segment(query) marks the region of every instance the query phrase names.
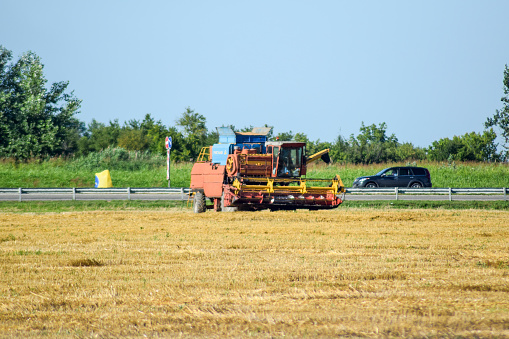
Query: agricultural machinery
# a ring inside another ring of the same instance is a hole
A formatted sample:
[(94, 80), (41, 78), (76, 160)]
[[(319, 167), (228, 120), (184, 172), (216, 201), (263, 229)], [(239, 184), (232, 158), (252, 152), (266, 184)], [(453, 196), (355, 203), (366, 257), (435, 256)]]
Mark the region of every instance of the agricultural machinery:
[[(193, 208), (196, 213), (205, 212), (207, 208), (212, 208), (216, 211), (225, 211), (269, 209), (273, 210), (284, 209), (328, 209), (338, 207), (342, 202), (345, 190), (342, 182), (338, 174), (332, 179), (314, 179), (306, 178), (307, 165), (321, 158), (328, 163), (330, 159), (327, 149), (310, 156), (306, 156), (306, 143), (291, 141), (268, 141), (269, 127), (255, 128), (250, 132), (235, 132), (229, 127), (218, 127), (219, 143), (212, 146), (203, 147), (198, 158), (191, 171), (191, 187), (193, 194)], [(206, 199), (210, 199), (213, 205), (207, 206)]]

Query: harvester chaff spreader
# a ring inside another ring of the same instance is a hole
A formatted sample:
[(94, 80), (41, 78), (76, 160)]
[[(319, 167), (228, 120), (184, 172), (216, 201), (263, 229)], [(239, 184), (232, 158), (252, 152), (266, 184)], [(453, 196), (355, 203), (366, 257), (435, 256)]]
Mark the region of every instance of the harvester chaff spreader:
[(330, 160), (327, 149), (310, 156), (306, 156), (306, 143), (291, 141), (267, 141), (270, 128), (255, 128), (250, 132), (235, 132), (229, 127), (218, 127), (219, 143), (212, 146), (203, 147), (198, 158), (191, 171), (191, 187), (193, 194), (193, 207), (196, 214), (207, 210), (206, 199), (212, 200), (214, 211), (225, 211), (271, 209), (328, 209), (338, 207), (342, 202), (345, 190), (338, 174), (332, 179), (306, 179), (307, 164), (322, 158), (327, 164)]

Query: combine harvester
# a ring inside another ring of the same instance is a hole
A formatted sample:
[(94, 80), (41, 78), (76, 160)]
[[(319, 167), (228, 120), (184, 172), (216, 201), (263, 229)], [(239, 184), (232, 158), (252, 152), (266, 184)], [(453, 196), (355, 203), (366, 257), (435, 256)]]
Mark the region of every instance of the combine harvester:
[[(267, 136), (271, 128), (255, 128), (250, 132), (235, 132), (229, 127), (218, 127), (219, 143), (212, 146), (203, 147), (198, 158), (191, 171), (191, 188), (194, 195), (193, 200), (194, 213), (206, 212), (206, 198), (212, 200), (214, 211), (258, 210), (267, 208), (272, 210), (285, 209), (289, 210), (300, 209), (329, 209), (338, 207), (342, 202), (345, 190), (339, 175), (332, 179), (305, 179), (308, 164), (320, 158), (329, 164), (330, 158), (327, 149), (310, 156), (306, 156), (306, 143), (290, 141), (268, 141)], [(327, 186), (318, 186), (325, 181)]]

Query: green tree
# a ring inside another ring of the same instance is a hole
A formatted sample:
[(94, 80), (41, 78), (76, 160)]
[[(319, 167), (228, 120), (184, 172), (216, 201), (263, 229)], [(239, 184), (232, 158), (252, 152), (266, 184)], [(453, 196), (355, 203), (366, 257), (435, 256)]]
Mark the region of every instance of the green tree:
[(8, 144), (8, 136), (10, 129), (9, 123), (6, 111), (11, 95), (8, 85), (7, 77), (9, 72), (8, 65), (12, 57), (12, 52), (0, 46), (0, 155), (2, 151)]
[(460, 161), (495, 161), (499, 160), (499, 156), (496, 151), (497, 145), (495, 142), (496, 136), (495, 132), (491, 129), (482, 133), (482, 134), (474, 132), (468, 133), (462, 136), (455, 136), (451, 139), (445, 138), (433, 142), (428, 151), (428, 159), (436, 161), (447, 161), (451, 160)]
[(207, 138), (206, 118), (189, 107), (185, 108), (187, 109), (182, 113), (181, 117), (177, 119), (176, 124), (183, 130), (184, 140), (183, 140), (185, 144), (180, 155), (180, 160), (189, 161), (196, 160), (202, 147), (206, 146)]
[(124, 122), (124, 126), (120, 126), (118, 120), (110, 121), (108, 126), (93, 119), (80, 141), (80, 150), (79, 155), (87, 155), (92, 152), (101, 152), (107, 149), (117, 149), (120, 147), (127, 150), (142, 151), (149, 151), (154, 154), (166, 155), (165, 140), (166, 136), (171, 136), (173, 141), (171, 157), (173, 161), (189, 161), (193, 156), (188, 148), (188, 141), (181, 132), (174, 127), (167, 128), (160, 120), (155, 121), (150, 114), (146, 114), (142, 121), (135, 119)]
[[(182, 162), (189, 161), (192, 157), (188, 149), (186, 148), (187, 144), (186, 140), (184, 136), (176, 127), (173, 126), (168, 128), (166, 132), (166, 136), (172, 137), (172, 142), (171, 157), (172, 161)], [(164, 154), (166, 154), (166, 149), (163, 144), (164, 150)]]
[(297, 133), (293, 136), (293, 139), (298, 142), (302, 142), (309, 143), (310, 141), (308, 137), (305, 133), (299, 133), (301, 132)]
[[(240, 132), (251, 132), (253, 128), (253, 126), (251, 125), (247, 126), (246, 126), (240, 129)], [(237, 130), (234, 125), (230, 125), (230, 127), (231, 127), (233, 131), (237, 131)]]
[(348, 162), (349, 160), (350, 146), (347, 140), (345, 139), (340, 135), (339, 135), (331, 146), (330, 156), (333, 162)]
[(164, 125), (162, 125), (161, 121), (156, 122), (151, 116), (150, 114), (146, 114), (144, 120), (141, 122), (135, 119), (125, 122), (118, 136), (118, 146), (128, 150), (139, 151), (146, 151), (153, 150), (156, 152), (159, 145), (164, 143), (164, 137), (160, 137), (160, 140), (156, 139), (159, 135), (158, 133), (160, 129), (164, 129)]
[(156, 121), (147, 113), (144, 119), (139, 125), (139, 127), (144, 133), (149, 140), (149, 150), (154, 153), (165, 155), (167, 151), (165, 145), (165, 140), (167, 136), (172, 137), (172, 159), (177, 161), (190, 160), (188, 159), (183, 159), (182, 154), (186, 145), (183, 134), (174, 127), (166, 127), (161, 120)]
[[(156, 121), (152, 118), (150, 114), (146, 114), (145, 118), (141, 124), (141, 128), (146, 131), (146, 135), (149, 140), (149, 150), (153, 153), (161, 154), (162, 155), (166, 154), (165, 139), (167, 136), (171, 136), (169, 131), (167, 127), (163, 124), (161, 120)], [(173, 135), (172, 138), (176, 138)]]
[(419, 147), (415, 147), (412, 143), (403, 143), (398, 145), (396, 149), (396, 158), (398, 161), (411, 160), (422, 160), (426, 159), (426, 153), (425, 149)]
[(16, 63), (10, 64), (12, 53), (0, 45), (0, 155), (22, 159), (27, 159), (34, 156), (49, 156), (70, 153), (76, 150), (78, 138), (83, 129), (83, 125), (73, 116), (78, 113), (82, 101), (74, 97), (73, 93), (65, 93), (69, 82), (61, 82), (53, 83), (50, 89), (45, 88), (47, 82), (42, 71), (44, 67), (39, 57), (33, 52), (24, 53)]
[(185, 136), (189, 137), (190, 136), (199, 136), (197, 137), (205, 136), (207, 132), (206, 123), (206, 118), (202, 115), (200, 113), (194, 112), (194, 110), (187, 106), (186, 110), (182, 113), (181, 117), (177, 119), (176, 123), (183, 129)]
[(453, 158), (458, 154), (459, 150), (462, 146), (462, 143), (459, 137), (454, 137), (453, 139), (443, 138), (437, 141), (433, 141), (431, 145), (428, 150), (428, 158), (433, 161), (434, 161), (458, 160)]
[(219, 142), (219, 136), (218, 132), (214, 130), (207, 133), (207, 136), (204, 143), (204, 146), (207, 146), (215, 144)]
[(351, 136), (349, 140), (350, 148), (349, 156), (353, 163), (362, 163), (369, 164), (373, 163), (390, 162), (398, 160), (396, 154), (396, 149), (399, 144), (398, 140), (394, 134), (388, 136), (386, 132), (387, 126), (385, 122), (381, 123), (378, 127), (374, 124), (367, 126), (362, 122), (360, 129), (360, 133), (357, 137)]
[(86, 132), (80, 141), (80, 153), (84, 155), (88, 154), (90, 152), (98, 152), (105, 149), (109, 147), (116, 147), (118, 144), (118, 138), (120, 134), (121, 128), (117, 118), (113, 121), (110, 121), (108, 126), (93, 119), (89, 124)]
[(503, 147), (505, 150), (503, 157), (508, 160), (509, 156), (509, 69), (506, 63), (505, 68), (503, 82), (503, 90), (505, 95), (501, 99), (503, 105), (502, 109), (496, 111), (493, 117), (489, 117), (485, 123), (486, 128), (494, 127), (498, 127), (501, 131), (501, 135), (504, 141)]
[(291, 130), (287, 132), (281, 132), (276, 135), (278, 136), (273, 137), (274, 140), (281, 141), (290, 141), (294, 140), (294, 134)]
[(480, 161), (495, 161), (499, 160), (499, 156), (497, 153), (497, 145), (495, 142), (496, 137), (496, 133), (492, 129), (485, 131), (481, 134), (475, 132), (467, 133), (462, 137), (464, 146), (459, 155), (459, 158), (463, 160)]
[(141, 129), (134, 129), (124, 129), (119, 133), (118, 142), (118, 146), (127, 150), (138, 151), (145, 151), (149, 149), (150, 144), (150, 140), (145, 131)]

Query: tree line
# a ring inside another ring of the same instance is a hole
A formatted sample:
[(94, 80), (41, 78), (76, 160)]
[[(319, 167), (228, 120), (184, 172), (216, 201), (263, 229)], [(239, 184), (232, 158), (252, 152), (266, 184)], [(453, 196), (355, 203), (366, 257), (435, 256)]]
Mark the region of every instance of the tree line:
[[(168, 127), (160, 120), (156, 121), (150, 114), (146, 114), (143, 120), (130, 120), (121, 124), (117, 119), (106, 124), (93, 120), (87, 125), (74, 116), (79, 113), (81, 102), (72, 91), (68, 93), (68, 82), (53, 83), (48, 90), (40, 58), (33, 52), (24, 53), (19, 60), (12, 62), (12, 52), (0, 45), (0, 156), (22, 161), (34, 158), (45, 158), (58, 156), (79, 157), (116, 147), (131, 151), (148, 152), (154, 154), (166, 154), (164, 140), (167, 135), (173, 138), (172, 161), (192, 161), (196, 159), (202, 147), (214, 144), (218, 141), (217, 131), (207, 129), (205, 116), (187, 107), (175, 121), (175, 126)], [(386, 123), (366, 125), (362, 123), (358, 134), (347, 137), (339, 136), (333, 142), (310, 140), (305, 133), (288, 131), (269, 135), (269, 139), (285, 141), (293, 140), (307, 143), (308, 153), (313, 153), (329, 147), (331, 159), (336, 162), (363, 164), (422, 160), (447, 161), (506, 161), (509, 155), (509, 70), (506, 64), (504, 72), (504, 88), (503, 107), (487, 120), (482, 133), (472, 132), (435, 141), (428, 147), (417, 147), (407, 142), (401, 143), (394, 134), (388, 135)], [(497, 152), (496, 133), (494, 128), (499, 130), (504, 143), (502, 152)], [(251, 131), (251, 126), (238, 129), (232, 126), (237, 131)]]

